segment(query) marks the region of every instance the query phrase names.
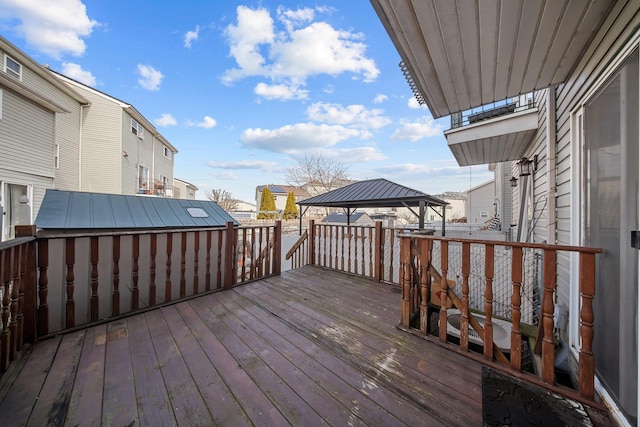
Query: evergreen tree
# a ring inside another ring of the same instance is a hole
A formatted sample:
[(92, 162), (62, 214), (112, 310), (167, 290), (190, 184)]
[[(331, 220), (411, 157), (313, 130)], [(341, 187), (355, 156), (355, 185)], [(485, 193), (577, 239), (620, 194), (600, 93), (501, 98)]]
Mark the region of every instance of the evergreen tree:
[[(274, 219), (275, 215), (276, 208), (274, 196), (269, 189), (268, 186), (264, 186), (261, 195), (258, 219)], [(264, 213), (268, 211), (270, 213)]]
[(283, 218), (286, 219), (294, 219), (298, 217), (298, 211), (295, 200), (295, 196), (293, 192), (289, 192), (288, 195), (285, 208), (284, 211)]

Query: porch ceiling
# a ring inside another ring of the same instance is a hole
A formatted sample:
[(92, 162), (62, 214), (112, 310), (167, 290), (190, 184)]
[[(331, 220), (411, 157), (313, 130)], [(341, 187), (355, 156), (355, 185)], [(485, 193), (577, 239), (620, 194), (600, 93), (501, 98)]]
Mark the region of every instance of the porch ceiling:
[(524, 156), (529, 143), (533, 138), (538, 125), (538, 108), (534, 108), (527, 110), (447, 131), (445, 134), (449, 147), (460, 166), (465, 166), (500, 162), (518, 160)]
[(522, 94), (565, 81), (615, 0), (485, 0), (480, 2), (464, 0), (370, 0), (395, 45), (432, 114), (437, 118)]

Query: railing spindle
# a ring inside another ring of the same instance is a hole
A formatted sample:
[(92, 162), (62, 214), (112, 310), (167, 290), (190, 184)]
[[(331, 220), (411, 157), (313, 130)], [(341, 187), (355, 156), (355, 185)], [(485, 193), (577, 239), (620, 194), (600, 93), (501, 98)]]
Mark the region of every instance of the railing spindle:
[(522, 247), (514, 247), (512, 250), (512, 284), (513, 288), (512, 293), (512, 320), (511, 343), (510, 363), (512, 370), (521, 371), (521, 354), (522, 340), (520, 324), (521, 318), (521, 301), (522, 273), (523, 269), (522, 264)]
[(200, 239), (200, 231), (195, 231), (194, 234), (194, 257), (193, 272), (194, 276), (193, 277), (193, 295), (197, 295), (199, 292), (199, 261)]
[(580, 273), (579, 277), (581, 302), (580, 317), (580, 330), (581, 346), (579, 354), (579, 391), (580, 395), (589, 399), (593, 399), (595, 392), (594, 387), (595, 361), (593, 353), (594, 320), (593, 301), (595, 294), (595, 254), (591, 253), (581, 253), (579, 257), (579, 269)]
[(187, 240), (187, 232), (181, 232), (181, 255), (180, 270), (179, 293), (179, 297), (183, 299), (186, 295), (186, 262)]
[(38, 268), (39, 272), (38, 287), (38, 321), (37, 332), (38, 336), (43, 336), (49, 333), (49, 318), (48, 295), (48, 277), (47, 272), (49, 264), (49, 256), (48, 245), (49, 241), (46, 239), (41, 239), (38, 244)]
[(120, 315), (120, 294), (119, 290), (120, 274), (119, 259), (120, 261), (120, 236), (117, 235), (113, 237), (113, 279), (112, 302), (112, 315)]
[(65, 238), (65, 260), (67, 273), (66, 274), (66, 304), (65, 327), (70, 328), (75, 326), (75, 311), (74, 290), (75, 286), (74, 282), (75, 246), (75, 238)]
[(140, 241), (140, 234), (136, 234), (132, 236), (132, 256), (133, 260), (132, 273), (132, 291), (131, 310), (135, 311), (139, 309), (139, 269)]
[(0, 332), (0, 372), (5, 372), (9, 364), (10, 342), (10, 332), (9, 328), (10, 308), (10, 296), (12, 257), (13, 253), (13, 249), (7, 249), (2, 252), (2, 284), (3, 288), (2, 299), (2, 312), (0, 317), (2, 322), (2, 328)]
[(446, 329), (447, 321), (447, 313), (446, 309), (448, 292), (447, 274), (448, 270), (448, 257), (449, 241), (441, 241), (441, 271), (440, 296), (441, 304), (439, 316), (439, 340), (446, 343), (447, 327)]
[(99, 263), (99, 237), (93, 236), (90, 240), (91, 268), (91, 285), (90, 318), (93, 323), (99, 319), (99, 298), (98, 294), (99, 280), (98, 261)]
[(11, 317), (9, 326), (10, 334), (10, 348), (9, 359), (14, 361), (18, 340), (18, 324), (17, 320), (18, 312), (19, 298), (21, 257), (22, 255), (22, 247), (25, 245), (21, 245), (11, 249), (14, 253), (13, 260), (13, 277), (11, 289), (11, 308), (10, 306)]
[(553, 318), (554, 308), (554, 301), (553, 297), (555, 288), (556, 272), (556, 251), (552, 249), (545, 249), (543, 256), (543, 264), (544, 268), (543, 277), (543, 295), (542, 306), (543, 310), (542, 325), (538, 326), (543, 328), (542, 353), (542, 380), (549, 384), (554, 384), (554, 373), (555, 347), (553, 338), (554, 322)]
[(492, 321), (493, 311), (493, 290), (494, 268), (495, 263), (494, 254), (495, 245), (487, 244), (485, 246), (485, 311), (484, 334), (484, 355), (486, 359), (493, 360), (493, 325)]
[(462, 275), (463, 279), (462, 284), (462, 299), (460, 331), (460, 347), (464, 352), (468, 351), (469, 337), (469, 286), (470, 264), (470, 243), (466, 242), (462, 244)]
[(402, 239), (400, 243), (400, 277), (402, 289), (401, 325), (407, 328), (410, 327), (411, 309), (410, 289), (411, 285), (411, 243), (410, 239)]
[(155, 306), (156, 304), (157, 285), (156, 282), (156, 267), (157, 245), (157, 234), (150, 234), (150, 276), (149, 299), (149, 306)]
[(172, 254), (173, 238), (173, 234), (169, 232), (165, 234), (166, 236), (166, 253), (167, 257), (165, 267), (165, 303), (171, 301), (172, 297), (172, 284), (171, 280), (172, 264), (172, 259), (171, 261)]
[(206, 255), (205, 278), (205, 289), (207, 292), (211, 290), (211, 258), (212, 236), (212, 231), (207, 229), (206, 234)]
[(420, 331), (426, 335), (428, 331), (428, 306), (430, 291), (430, 275), (429, 271), (430, 257), (431, 253), (428, 247), (432, 244), (431, 240), (422, 239), (420, 243), (421, 247), (420, 270), (421, 296), (420, 311)]
[(219, 289), (223, 287), (222, 273), (223, 267), (222, 268), (223, 246), (223, 238), (225, 234), (221, 231), (218, 231), (217, 234), (218, 237), (217, 242), (217, 268), (216, 285), (216, 289)]

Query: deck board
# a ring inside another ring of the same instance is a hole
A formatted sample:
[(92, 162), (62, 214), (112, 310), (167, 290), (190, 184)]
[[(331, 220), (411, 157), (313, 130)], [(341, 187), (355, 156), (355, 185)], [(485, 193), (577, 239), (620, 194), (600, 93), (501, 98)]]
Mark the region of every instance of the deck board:
[(481, 425), (481, 364), (397, 329), (401, 298), (396, 287), (309, 266), (272, 277), (90, 328), (36, 344), (0, 405), (0, 423), (43, 425), (65, 420), (66, 425), (333, 425)]

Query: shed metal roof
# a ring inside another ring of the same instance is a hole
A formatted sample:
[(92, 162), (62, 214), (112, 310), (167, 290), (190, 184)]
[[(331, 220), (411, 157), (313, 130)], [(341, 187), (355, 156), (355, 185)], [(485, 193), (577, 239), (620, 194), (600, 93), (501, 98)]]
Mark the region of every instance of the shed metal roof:
[(357, 182), (323, 194), (298, 202), (299, 205), (304, 206), (340, 207), (344, 208), (391, 207), (419, 206), (420, 202), (424, 201), (426, 205), (433, 206), (445, 206), (449, 203), (420, 191), (409, 188), (381, 178), (370, 180)]
[(225, 226), (228, 221), (238, 224), (230, 215), (215, 202), (209, 201), (163, 198), (54, 190), (48, 189), (45, 194), (35, 222), (37, 228), (44, 230), (69, 230), (142, 229), (167, 228), (212, 227)]

